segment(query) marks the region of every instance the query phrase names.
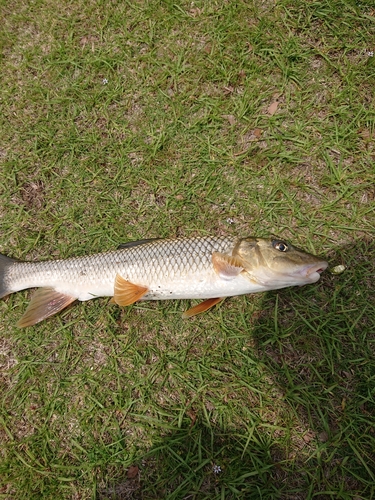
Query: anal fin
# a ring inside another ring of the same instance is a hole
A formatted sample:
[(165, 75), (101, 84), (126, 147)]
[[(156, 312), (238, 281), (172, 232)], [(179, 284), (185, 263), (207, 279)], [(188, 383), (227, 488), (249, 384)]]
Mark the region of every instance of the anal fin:
[(224, 300), (225, 296), (221, 298), (211, 298), (204, 301), (189, 309), (182, 314), (182, 317), (185, 319), (196, 315), (204, 312), (211, 308), (215, 305), (219, 303), (220, 301)]
[(114, 296), (111, 301), (121, 306), (125, 306), (130, 305), (139, 300), (150, 290), (146, 287), (132, 283), (126, 280), (117, 273), (115, 280), (114, 292)]
[(57, 313), (76, 300), (76, 298), (59, 292), (49, 287), (45, 287), (37, 290), (33, 296), (24, 314), (17, 323), (17, 327), (24, 327), (31, 326)]

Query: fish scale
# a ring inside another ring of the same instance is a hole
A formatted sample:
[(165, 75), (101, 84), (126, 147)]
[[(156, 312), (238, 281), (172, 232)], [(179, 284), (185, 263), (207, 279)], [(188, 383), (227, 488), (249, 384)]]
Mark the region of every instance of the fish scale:
[(18, 326), (30, 326), (58, 312), (75, 300), (85, 301), (97, 297), (110, 296), (119, 305), (129, 305), (138, 300), (183, 299), (206, 299), (202, 303), (186, 312), (185, 317), (194, 315), (208, 309), (225, 297), (263, 291), (316, 282), (328, 264), (315, 256), (301, 251), (289, 244), (280, 240), (251, 237), (243, 238), (228, 236), (207, 236), (188, 238), (143, 240), (127, 243), (116, 250), (93, 255), (63, 259), (34, 262), (22, 262), (0, 255), (0, 297), (28, 288), (38, 288)]
[(53, 286), (62, 289), (61, 283), (76, 283), (76, 288), (82, 288), (83, 293), (79, 294), (79, 300), (88, 300), (96, 296), (104, 296), (99, 290), (102, 285), (109, 284), (107, 296), (113, 295), (113, 286), (116, 274), (121, 274), (124, 279), (147, 286), (160, 281), (165, 282), (167, 276), (170, 279), (179, 276), (190, 275), (208, 270), (211, 266), (211, 258), (213, 251), (226, 252), (233, 248), (236, 238), (212, 237), (202, 238), (182, 238), (150, 241), (150, 242), (117, 250), (94, 255), (49, 261), (31, 262), (20, 262), (14, 261), (7, 271), (4, 280), (8, 290), (14, 292), (27, 288), (45, 286)]
[(190, 276), (207, 271), (212, 272), (212, 265), (211, 258), (213, 252), (229, 252), (234, 246), (237, 238), (211, 237), (204, 238), (179, 238), (172, 240), (157, 240), (127, 249), (122, 250), (127, 253), (120, 256), (124, 259), (119, 268), (120, 274), (126, 279), (130, 281), (142, 282), (150, 285), (154, 282), (165, 282), (166, 278), (171, 279), (188, 275)]

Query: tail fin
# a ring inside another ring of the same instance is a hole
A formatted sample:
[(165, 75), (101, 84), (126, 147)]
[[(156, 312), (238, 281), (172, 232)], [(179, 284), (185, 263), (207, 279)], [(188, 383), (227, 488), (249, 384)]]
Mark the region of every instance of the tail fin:
[(1, 254), (0, 255), (0, 298), (1, 298), (11, 293), (12, 293), (12, 291), (9, 285), (10, 285), (7, 279), (7, 274), (9, 267), (17, 260), (5, 256)]

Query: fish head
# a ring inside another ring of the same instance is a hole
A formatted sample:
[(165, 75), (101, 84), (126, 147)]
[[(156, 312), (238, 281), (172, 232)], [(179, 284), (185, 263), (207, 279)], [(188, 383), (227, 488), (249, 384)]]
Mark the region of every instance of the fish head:
[(244, 270), (243, 274), (251, 280), (265, 287), (265, 289), (274, 289), (283, 288), (289, 286), (300, 286), (318, 281), (322, 272), (328, 267), (328, 263), (320, 258), (305, 252), (280, 239), (266, 239), (250, 237), (241, 240), (233, 251), (233, 255), (237, 255), (241, 260), (243, 264)]

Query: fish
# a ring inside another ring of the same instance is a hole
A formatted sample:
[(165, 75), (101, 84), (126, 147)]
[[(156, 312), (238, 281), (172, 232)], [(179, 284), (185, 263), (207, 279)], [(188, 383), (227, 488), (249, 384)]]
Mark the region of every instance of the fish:
[(76, 300), (85, 301), (99, 297), (112, 297), (111, 301), (120, 306), (127, 306), (141, 300), (198, 299), (204, 300), (182, 314), (184, 318), (192, 317), (209, 309), (227, 297), (316, 283), (329, 264), (320, 258), (305, 252), (280, 239), (270, 238), (223, 236), (219, 235), (162, 239), (148, 239), (130, 242), (120, 245), (117, 249), (101, 253), (56, 260), (20, 261), (0, 254), (0, 298), (25, 289), (37, 287), (25, 312), (17, 323), (18, 328), (32, 326), (64, 309)]

